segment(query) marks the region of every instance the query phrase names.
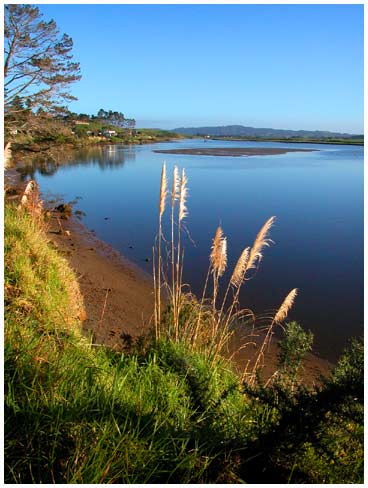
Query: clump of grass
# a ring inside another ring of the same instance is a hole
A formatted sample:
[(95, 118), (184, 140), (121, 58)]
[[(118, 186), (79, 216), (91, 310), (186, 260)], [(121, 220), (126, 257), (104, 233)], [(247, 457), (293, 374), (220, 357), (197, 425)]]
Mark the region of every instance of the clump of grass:
[[(215, 358), (225, 350), (233, 333), (233, 324), (242, 317), (243, 324), (248, 321), (254, 326), (255, 315), (251, 310), (245, 309), (239, 310), (239, 295), (241, 287), (252, 277), (251, 272), (257, 270), (263, 258), (264, 249), (272, 243), (269, 234), (275, 220), (274, 216), (268, 219), (257, 234), (252, 247), (245, 247), (238, 259), (230, 278), (221, 304), (217, 304), (221, 279), (227, 267), (227, 239), (221, 226), (217, 228), (212, 244), (209, 259), (209, 266), (200, 302), (184, 289), (182, 280), (184, 260), (184, 251), (182, 247), (182, 221), (188, 214), (186, 203), (188, 191), (187, 178), (183, 168), (180, 181), (178, 169), (174, 166), (171, 191), (171, 237), (170, 250), (171, 256), (166, 258), (166, 262), (171, 262), (171, 275), (163, 269), (161, 242), (163, 238), (162, 221), (165, 208), (164, 197), (167, 188), (166, 167), (164, 163), (162, 171), (159, 205), (159, 223), (157, 257), (157, 269), (154, 269), (154, 286), (157, 299), (155, 306), (155, 333), (157, 341), (163, 334), (176, 342), (183, 341), (192, 348), (205, 351), (210, 357)], [(257, 351), (252, 371), (250, 373), (245, 369), (243, 375), (243, 380), (254, 382), (259, 368), (261, 367), (265, 349), (271, 341), (274, 325), (282, 323), (286, 318), (296, 296), (296, 288), (290, 292), (266, 329), (263, 341)], [(161, 321), (161, 284), (166, 288), (169, 299), (168, 312)], [(211, 274), (212, 276), (212, 297), (206, 296)], [(176, 220), (175, 205), (178, 200), (177, 221)], [(231, 289), (233, 298), (227, 303)]]

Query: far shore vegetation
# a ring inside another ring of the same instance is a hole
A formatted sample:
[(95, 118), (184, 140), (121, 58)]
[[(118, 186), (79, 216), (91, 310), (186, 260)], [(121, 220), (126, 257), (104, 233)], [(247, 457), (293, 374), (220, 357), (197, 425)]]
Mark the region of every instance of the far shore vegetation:
[(121, 125), (113, 116), (104, 118), (94, 115), (70, 113), (61, 117), (47, 117), (43, 115), (30, 113), (28, 116), (29, 128), (23, 129), (14, 129), (9, 132), (8, 139), (12, 144), (12, 151), (44, 152), (62, 146), (68, 146), (77, 148), (87, 146), (113, 144), (140, 144), (169, 141), (182, 138), (179, 134), (159, 129), (137, 129), (133, 126), (129, 128), (125, 126), (126, 118), (121, 114), (122, 120)]
[(301, 137), (287, 137), (283, 138), (265, 137), (243, 137), (235, 136), (219, 137), (211, 136), (208, 138), (214, 140), (235, 141), (242, 141), (265, 142), (271, 142), (294, 143), (299, 143), (322, 144), (332, 144), (355, 145), (364, 145), (364, 137), (365, 136), (361, 135), (344, 138), (324, 137), (323, 138)]

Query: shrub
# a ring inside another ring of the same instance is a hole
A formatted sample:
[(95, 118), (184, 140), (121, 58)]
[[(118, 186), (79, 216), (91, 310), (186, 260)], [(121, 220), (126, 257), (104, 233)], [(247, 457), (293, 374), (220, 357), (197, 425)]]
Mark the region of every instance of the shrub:
[(289, 384), (291, 388), (295, 385), (299, 373), (306, 354), (311, 351), (313, 340), (313, 333), (304, 331), (302, 328), (297, 322), (294, 321), (287, 324), (286, 325), (284, 336), (279, 343), (280, 350), (279, 357), (280, 376), (284, 382)]

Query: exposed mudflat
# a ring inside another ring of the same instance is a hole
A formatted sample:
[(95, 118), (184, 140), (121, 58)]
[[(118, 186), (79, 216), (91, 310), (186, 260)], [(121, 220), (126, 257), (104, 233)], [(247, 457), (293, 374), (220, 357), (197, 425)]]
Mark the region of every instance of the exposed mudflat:
[(250, 148), (228, 147), (221, 148), (186, 148), (180, 149), (158, 150), (154, 150), (154, 152), (167, 154), (198, 155), (238, 157), (244, 156), (249, 157), (249, 156), (276, 155), (285, 154), (291, 152), (306, 152), (317, 151), (314, 149), (305, 149), (283, 148)]

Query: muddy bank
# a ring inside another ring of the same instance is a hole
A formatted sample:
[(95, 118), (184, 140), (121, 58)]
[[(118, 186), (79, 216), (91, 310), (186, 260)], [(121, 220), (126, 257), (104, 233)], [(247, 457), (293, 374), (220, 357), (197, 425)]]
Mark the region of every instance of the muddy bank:
[(309, 152), (316, 151), (313, 149), (304, 149), (282, 148), (250, 148), (226, 147), (224, 148), (186, 148), (180, 149), (158, 150), (153, 151), (157, 153), (171, 154), (194, 155), (223, 156), (239, 157), (244, 156), (273, 155), (285, 154), (291, 152)]
[(65, 256), (71, 267), (76, 273), (85, 304), (86, 314), (86, 319), (83, 324), (83, 329), (86, 334), (92, 334), (94, 343), (105, 344), (116, 349), (121, 349), (124, 344), (124, 337), (129, 336), (135, 338), (148, 333), (154, 306), (154, 298), (151, 277), (123, 257), (109, 245), (97, 239), (93, 233), (87, 229), (73, 217), (69, 220), (65, 220), (53, 211), (48, 222), (48, 235), (51, 241), (61, 254)]

